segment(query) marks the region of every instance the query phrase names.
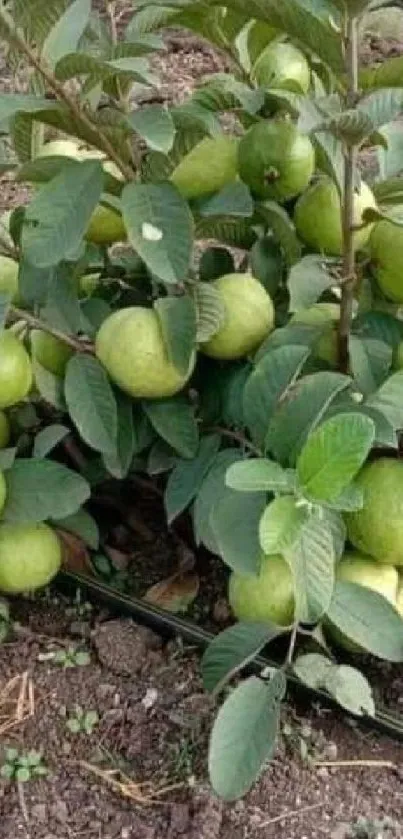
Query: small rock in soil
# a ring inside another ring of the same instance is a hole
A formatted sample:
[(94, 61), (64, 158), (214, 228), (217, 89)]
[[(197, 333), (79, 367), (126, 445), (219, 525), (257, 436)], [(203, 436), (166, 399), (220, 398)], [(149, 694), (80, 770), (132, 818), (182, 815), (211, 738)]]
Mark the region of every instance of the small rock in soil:
[(146, 627), (138, 626), (128, 620), (111, 620), (96, 627), (92, 634), (92, 640), (101, 663), (117, 674), (131, 676), (137, 674), (143, 670), (151, 653), (161, 650), (161, 639), (153, 632)]

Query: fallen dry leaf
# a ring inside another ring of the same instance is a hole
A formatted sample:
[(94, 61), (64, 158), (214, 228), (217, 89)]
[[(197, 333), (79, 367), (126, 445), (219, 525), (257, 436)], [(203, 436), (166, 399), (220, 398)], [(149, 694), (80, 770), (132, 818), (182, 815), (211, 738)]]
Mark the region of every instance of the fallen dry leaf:
[(166, 610), (174, 613), (185, 612), (198, 594), (200, 582), (199, 577), (195, 572), (186, 572), (184, 573), (177, 573), (166, 579), (152, 586), (146, 593), (144, 597), (146, 601)]
[(89, 553), (83, 541), (75, 534), (61, 529), (57, 529), (58, 535), (62, 543), (63, 555), (62, 566), (63, 570), (73, 573), (95, 576)]

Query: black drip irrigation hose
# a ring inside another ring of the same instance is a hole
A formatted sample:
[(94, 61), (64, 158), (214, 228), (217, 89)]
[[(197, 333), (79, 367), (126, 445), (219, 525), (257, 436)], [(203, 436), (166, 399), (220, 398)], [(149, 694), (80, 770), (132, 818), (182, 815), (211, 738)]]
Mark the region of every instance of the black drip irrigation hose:
[[(179, 636), (190, 645), (204, 651), (214, 637), (213, 633), (142, 600), (130, 597), (115, 591), (106, 585), (83, 575), (62, 572), (55, 581), (60, 592), (71, 596), (79, 590), (83, 591), (90, 602), (107, 606), (110, 612), (120, 616), (128, 616), (137, 622), (153, 630), (165, 639)], [(397, 741), (403, 742), (403, 717), (391, 714), (379, 706), (374, 717), (366, 716), (358, 717), (345, 711), (345, 715), (373, 730), (386, 735)], [(297, 696), (301, 694), (324, 705), (340, 708), (325, 691), (307, 687), (295, 676), (288, 674), (287, 679), (289, 690)], [(244, 668), (250, 672), (260, 672), (262, 668), (279, 667), (278, 663), (260, 654)]]

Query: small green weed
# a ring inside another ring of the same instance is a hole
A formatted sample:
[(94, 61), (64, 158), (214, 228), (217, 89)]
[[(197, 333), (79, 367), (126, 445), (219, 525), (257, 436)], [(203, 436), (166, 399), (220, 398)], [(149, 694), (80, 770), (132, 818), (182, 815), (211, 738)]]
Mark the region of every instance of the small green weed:
[(383, 839), (384, 836), (387, 839), (398, 834), (394, 832), (396, 828), (396, 823), (391, 819), (387, 817), (380, 819), (368, 819), (363, 817), (359, 817), (354, 824), (351, 825), (348, 835), (348, 839)]
[(76, 706), (74, 713), (70, 715), (66, 722), (66, 726), (70, 732), (74, 734), (85, 733), (90, 735), (99, 722), (99, 714), (94, 710), (85, 711), (82, 707)]
[(13, 748), (8, 748), (5, 752), (5, 758), (3, 763), (0, 768), (0, 774), (2, 778), (19, 783), (24, 783), (40, 777), (44, 777), (48, 775), (48, 770), (43, 761), (43, 757), (40, 752), (33, 750), (26, 753)]
[(66, 669), (77, 667), (85, 666), (89, 664), (91, 660), (90, 652), (84, 650), (80, 650), (72, 647), (71, 648), (63, 649), (42, 656), (42, 660), (51, 660), (56, 664)]

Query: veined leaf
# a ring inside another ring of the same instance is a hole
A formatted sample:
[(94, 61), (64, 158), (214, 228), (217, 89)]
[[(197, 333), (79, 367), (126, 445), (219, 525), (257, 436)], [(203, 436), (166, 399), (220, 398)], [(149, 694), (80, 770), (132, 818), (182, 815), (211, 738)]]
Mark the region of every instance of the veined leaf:
[(245, 574), (257, 574), (262, 551), (260, 545), (258, 532), (259, 522), (267, 502), (267, 495), (263, 492), (253, 492), (246, 494), (234, 491), (224, 495), (212, 510), (210, 517), (210, 522), (220, 555), (225, 563), (232, 569)]
[(16, 460), (11, 468), (5, 474), (7, 489), (7, 498), (5, 506), (2, 512), (2, 518), (6, 521), (44, 521), (50, 518), (63, 518), (76, 512), (90, 496), (90, 488), (88, 484), (81, 476), (62, 465), (51, 460), (32, 458), (21, 458)]
[(324, 291), (335, 285), (335, 279), (330, 270), (333, 264), (333, 260), (328, 260), (317, 254), (305, 256), (293, 265), (290, 270), (287, 282), (290, 294), (290, 311), (294, 311), (307, 308), (314, 304), (321, 296)]
[(97, 451), (112, 455), (116, 454), (117, 438), (117, 412), (116, 401), (106, 373), (100, 363), (94, 358), (88, 355), (76, 354), (69, 362), (66, 369), (65, 382), (65, 398), (71, 418), (85, 442)]
[(242, 457), (240, 449), (228, 448), (219, 452), (209, 469), (198, 493), (195, 502), (193, 516), (196, 544), (203, 543), (212, 553), (218, 553), (217, 543), (211, 525), (211, 514), (222, 497), (232, 492), (225, 485), (225, 477), (228, 467)]
[(296, 606), (295, 616), (298, 621), (310, 624), (316, 623), (327, 610), (331, 601), (334, 584), (334, 573), (336, 557), (333, 544), (333, 538), (325, 520), (321, 519), (318, 514), (313, 514), (307, 518), (298, 531), (296, 539), (290, 547), (285, 549), (284, 554), (293, 574)]
[(51, 68), (54, 68), (58, 61), (66, 54), (75, 51), (87, 25), (91, 11), (91, 0), (73, 0), (64, 13), (57, 21), (48, 34), (42, 46), (41, 57), (48, 63)]
[(380, 594), (370, 589), (353, 583), (338, 581), (336, 583), (331, 603), (327, 611), (327, 615), (331, 622), (354, 642), (375, 656), (394, 662), (403, 662), (403, 622), (400, 616), (391, 604)]
[(153, 304), (159, 318), (168, 355), (175, 367), (184, 375), (188, 373), (191, 360), (194, 355), (196, 342), (196, 309), (192, 299), (189, 295), (169, 296), (160, 298)]
[(272, 640), (284, 632), (284, 628), (273, 625), (238, 622), (222, 632), (213, 639), (205, 651), (201, 662), (203, 683), (206, 690), (217, 692), (238, 672), (247, 664)]
[(152, 150), (161, 152), (167, 154), (171, 151), (175, 136), (175, 126), (171, 115), (167, 108), (159, 105), (152, 105), (140, 108), (127, 116), (127, 121), (131, 128), (143, 138), (148, 147)]
[(295, 497), (291, 495), (287, 495), (276, 498), (267, 505), (261, 517), (259, 524), (259, 538), (262, 551), (267, 555), (280, 553), (282, 554), (296, 542), (300, 529), (308, 517), (308, 510), (306, 506), (298, 506)]
[(165, 491), (165, 507), (169, 526), (175, 518), (183, 512), (199, 492), (205, 477), (217, 454), (220, 444), (220, 435), (209, 435), (201, 439), (198, 452), (192, 460), (180, 459), (171, 472)]
[(198, 428), (192, 407), (183, 396), (177, 396), (166, 400), (143, 401), (142, 405), (145, 412), (156, 432), (176, 451), (184, 458), (193, 458), (197, 451), (199, 439)]
[(266, 458), (253, 458), (236, 463), (229, 467), (226, 476), (226, 485), (230, 488), (242, 492), (270, 491), (277, 492), (283, 492), (292, 491), (294, 484), (292, 473), (285, 471), (279, 464)]

